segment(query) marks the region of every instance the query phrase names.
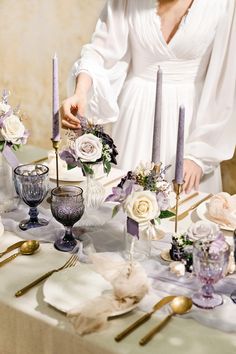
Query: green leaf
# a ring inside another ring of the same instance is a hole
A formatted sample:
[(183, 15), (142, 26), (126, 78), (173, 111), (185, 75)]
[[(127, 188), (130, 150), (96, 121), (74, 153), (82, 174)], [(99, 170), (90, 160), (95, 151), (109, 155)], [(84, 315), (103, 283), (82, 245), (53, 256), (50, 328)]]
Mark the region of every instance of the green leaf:
[(4, 148), (5, 142), (6, 141), (0, 141), (0, 152), (2, 152)]
[(71, 164), (67, 164), (67, 170), (70, 170), (76, 167), (76, 165)]
[(164, 210), (166, 211), (161, 211), (160, 215), (159, 216), (160, 219), (169, 218), (175, 216), (175, 213), (172, 212), (168, 210)]
[(110, 173), (111, 169), (111, 165), (110, 161), (104, 160), (103, 162), (104, 172), (108, 175)]
[(82, 166), (84, 167), (82, 167), (85, 174), (86, 175), (93, 175), (94, 173), (93, 169), (90, 167), (90, 165), (83, 163)]
[(117, 216), (117, 214), (119, 211), (121, 207), (121, 205), (119, 204), (115, 206), (112, 211), (112, 219), (116, 214)]
[(12, 144), (12, 148), (16, 151), (20, 149), (21, 145), (19, 144), (14, 144), (13, 146)]

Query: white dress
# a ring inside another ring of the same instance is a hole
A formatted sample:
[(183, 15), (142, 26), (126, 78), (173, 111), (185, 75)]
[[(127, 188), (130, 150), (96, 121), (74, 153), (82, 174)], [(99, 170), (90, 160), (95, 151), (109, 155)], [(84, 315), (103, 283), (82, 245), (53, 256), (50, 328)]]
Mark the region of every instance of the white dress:
[(164, 165), (171, 163), (172, 167), (169, 178), (173, 178), (175, 160), (179, 105), (184, 105), (186, 110), (185, 123), (185, 156), (195, 161), (203, 168), (204, 175), (200, 190), (216, 193), (221, 190), (221, 183), (219, 162), (232, 157), (236, 139), (235, 109), (236, 57), (236, 35), (235, 0), (195, 0), (169, 44), (165, 42), (161, 29), (161, 22), (156, 13), (156, 0), (109, 0), (106, 5), (97, 24), (91, 43), (84, 46), (80, 59), (74, 64), (69, 81), (70, 93), (74, 88), (74, 79), (81, 72), (86, 72), (93, 78), (93, 85), (89, 103), (90, 114), (97, 117), (100, 123), (113, 123), (112, 135), (119, 151), (118, 163), (120, 168), (127, 170), (135, 168), (140, 160), (150, 161), (151, 157), (155, 101), (156, 73), (159, 65), (163, 72), (163, 89), (161, 139), (161, 160)]

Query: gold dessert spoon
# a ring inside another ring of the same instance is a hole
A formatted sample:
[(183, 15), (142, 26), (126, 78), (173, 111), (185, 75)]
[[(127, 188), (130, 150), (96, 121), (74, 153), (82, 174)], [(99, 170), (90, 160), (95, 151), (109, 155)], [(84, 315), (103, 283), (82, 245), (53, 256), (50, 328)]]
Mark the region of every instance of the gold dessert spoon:
[(39, 247), (39, 242), (35, 240), (28, 240), (30, 241), (25, 241), (20, 247), (19, 251), (11, 256), (7, 258), (1, 262), (0, 263), (0, 267), (14, 259), (19, 255), (32, 255)]
[(191, 309), (192, 305), (192, 299), (185, 296), (176, 296), (172, 301), (170, 305), (171, 307), (172, 312), (167, 316), (155, 327), (146, 335), (142, 338), (139, 342), (140, 345), (144, 345), (150, 341), (153, 337), (160, 329), (166, 325), (173, 315), (178, 314), (183, 314), (187, 312)]

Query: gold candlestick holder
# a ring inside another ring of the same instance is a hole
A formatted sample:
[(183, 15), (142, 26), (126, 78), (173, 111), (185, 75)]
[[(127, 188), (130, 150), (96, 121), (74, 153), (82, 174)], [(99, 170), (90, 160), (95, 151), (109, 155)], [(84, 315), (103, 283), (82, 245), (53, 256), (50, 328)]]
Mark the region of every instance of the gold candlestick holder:
[(59, 166), (58, 153), (60, 142), (61, 141), (56, 141), (52, 140), (53, 150), (54, 148), (56, 159), (56, 186), (59, 187)]
[(162, 163), (161, 162), (159, 163), (154, 164), (154, 166), (153, 170), (155, 171), (156, 175), (159, 175), (161, 169)]
[(176, 198), (175, 215), (175, 233), (179, 232), (178, 231), (178, 217), (179, 207), (179, 203), (180, 195), (183, 189), (183, 183), (181, 184), (177, 183), (174, 179), (173, 183), (174, 191), (176, 194)]

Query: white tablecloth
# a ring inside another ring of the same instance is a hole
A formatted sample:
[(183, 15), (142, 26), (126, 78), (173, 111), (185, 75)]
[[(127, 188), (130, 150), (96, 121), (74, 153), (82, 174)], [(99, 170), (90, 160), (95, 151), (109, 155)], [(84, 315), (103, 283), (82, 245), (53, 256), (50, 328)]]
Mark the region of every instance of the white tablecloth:
[[(147, 323), (139, 328), (120, 343), (114, 342), (114, 336), (136, 319), (140, 315), (137, 310), (122, 317), (112, 320), (109, 327), (106, 331), (82, 337), (75, 334), (74, 330), (64, 315), (47, 305), (43, 300), (42, 283), (20, 298), (15, 298), (14, 293), (20, 288), (45, 272), (61, 265), (67, 260), (68, 254), (56, 251), (51, 243), (45, 243), (40, 246), (40, 251), (33, 256), (19, 256), (12, 262), (1, 268), (0, 307), (1, 318), (0, 325), (0, 354), (7, 354), (85, 354), (107, 354), (130, 354), (138, 354), (147, 351), (151, 353), (184, 353), (195, 354), (204, 353), (209, 354), (234, 353), (236, 349), (236, 341), (235, 334), (225, 333), (202, 325), (192, 319), (175, 318), (145, 347), (139, 347), (138, 341), (164, 314), (160, 312)], [(122, 225), (115, 223), (114, 233), (105, 234), (103, 226), (103, 232), (93, 230), (94, 244), (98, 251), (115, 251), (114, 247), (118, 249), (122, 246)], [(10, 232), (5, 232), (0, 241), (1, 250), (19, 239), (16, 235)], [(195, 211), (190, 216), (180, 223), (180, 230), (185, 230), (190, 223), (198, 219)], [(171, 221), (161, 223), (161, 228), (169, 230), (174, 227)], [(158, 248), (162, 249), (166, 245), (160, 242)], [(211, 316), (211, 312), (207, 311), (205, 316)], [(163, 284), (160, 290), (165, 291)], [(227, 233), (230, 240), (231, 234)], [(158, 279), (156, 284), (158, 288)]]
[[(71, 325), (62, 313), (47, 305), (43, 299), (42, 284), (38, 285), (20, 298), (15, 298), (14, 293), (20, 288), (45, 272), (62, 265), (68, 258), (68, 254), (56, 251), (51, 243), (42, 243), (39, 252), (32, 256), (20, 256), (0, 270), (1, 279), (0, 294), (0, 354), (137, 354), (147, 352), (151, 354), (179, 353), (198, 354), (231, 354), (236, 352), (236, 340), (235, 333), (228, 333), (204, 326), (190, 318), (173, 318), (167, 326), (145, 347), (140, 347), (137, 342), (144, 334), (156, 324), (163, 315), (161, 311), (144, 325), (136, 330), (120, 343), (114, 342), (114, 336), (126, 327), (140, 316), (140, 311), (134, 311), (124, 316), (110, 321), (110, 326), (106, 331), (82, 337), (76, 335)], [(98, 251), (115, 251), (122, 247), (122, 232), (123, 226), (117, 223), (112, 232), (106, 231), (92, 230), (94, 244)], [(21, 161), (28, 164), (31, 160), (47, 156), (47, 152), (28, 146), (19, 155)], [(22, 233), (16, 232), (5, 232), (0, 239), (0, 251), (22, 238)], [(198, 220), (197, 214), (194, 212), (180, 223), (179, 230), (185, 230), (193, 222)], [(162, 222), (161, 228), (169, 231), (174, 229), (173, 222)], [(37, 235), (42, 240), (45, 236), (45, 231), (41, 230)], [(157, 247), (159, 250), (166, 247), (165, 242), (160, 242)], [(226, 233), (231, 240), (233, 233)], [(210, 317), (211, 312), (206, 311), (206, 316)], [(184, 210), (189, 206), (185, 203)], [(13, 221), (11, 227), (15, 226)]]

